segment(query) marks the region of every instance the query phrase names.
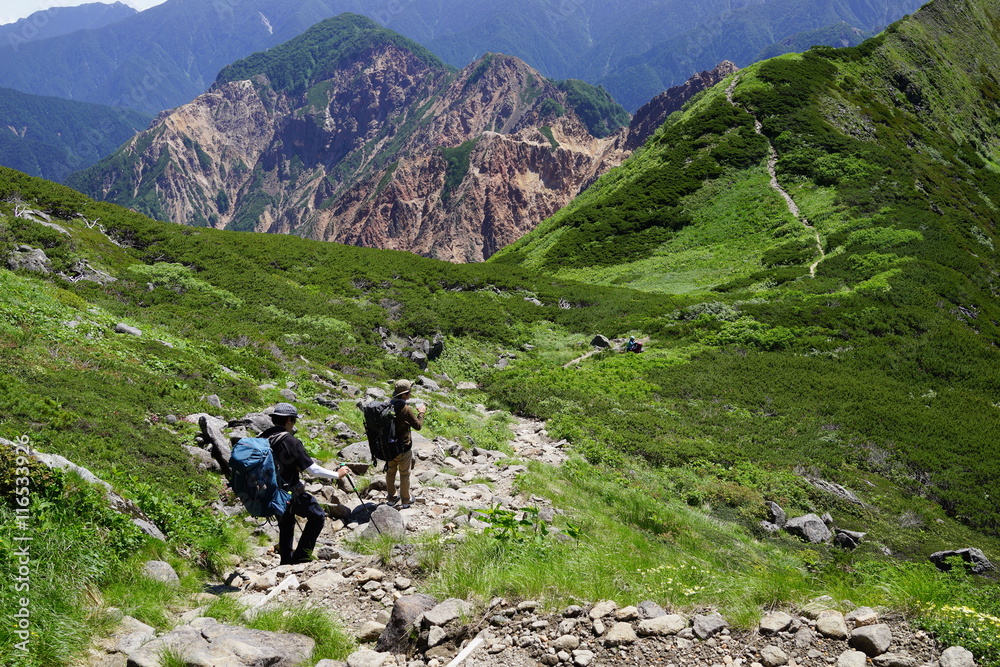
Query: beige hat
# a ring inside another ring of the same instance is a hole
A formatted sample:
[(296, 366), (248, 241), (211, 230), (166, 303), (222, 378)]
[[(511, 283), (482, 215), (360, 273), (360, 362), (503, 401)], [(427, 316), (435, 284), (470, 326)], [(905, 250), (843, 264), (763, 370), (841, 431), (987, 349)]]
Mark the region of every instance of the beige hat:
[(407, 393), (411, 392), (412, 385), (412, 381), (404, 379), (401, 379), (396, 381), (394, 385), (393, 398), (395, 398)]

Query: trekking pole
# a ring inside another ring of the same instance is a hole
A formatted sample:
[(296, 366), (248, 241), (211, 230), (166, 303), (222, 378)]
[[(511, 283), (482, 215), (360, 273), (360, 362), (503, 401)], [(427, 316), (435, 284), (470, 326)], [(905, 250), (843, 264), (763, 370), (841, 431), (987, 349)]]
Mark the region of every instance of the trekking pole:
[(361, 496), (354, 483), (350, 476), (351, 475), (345, 475), (356, 494), (369, 517), (369, 523), (374, 526), (379, 534), (382, 535), (381, 531), (377, 524), (373, 523), (371, 511), (367, 507), (367, 505)]

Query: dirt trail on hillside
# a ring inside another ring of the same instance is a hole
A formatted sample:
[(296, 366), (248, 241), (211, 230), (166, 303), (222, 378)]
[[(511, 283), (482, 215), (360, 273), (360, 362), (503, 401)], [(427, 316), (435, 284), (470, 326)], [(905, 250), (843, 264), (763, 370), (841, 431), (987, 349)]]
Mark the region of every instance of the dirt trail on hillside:
[[(568, 368), (579, 363), (588, 358), (608, 348), (596, 348), (589, 351), (581, 356), (570, 361), (564, 364), (562, 368)], [(612, 341), (612, 349), (622, 351), (623, 344), (619, 338), (618, 340)], [(645, 346), (649, 342), (650, 338), (646, 337), (642, 338), (636, 340)]]
[[(803, 215), (792, 197), (778, 182), (776, 171), (777, 153), (772, 143), (768, 139), (768, 147), (769, 155), (767, 167), (770, 178), (770, 186), (783, 197), (791, 214), (798, 219), (805, 228), (813, 233), (819, 258), (809, 266), (810, 277), (815, 277), (816, 269), (826, 257), (821, 236), (805, 215)], [(727, 101), (734, 106), (738, 106), (733, 99), (733, 91), (740, 78), (736, 76), (726, 90)], [(762, 123), (754, 116), (755, 132), (765, 138), (762, 132)], [(743, 109), (753, 115), (749, 109)]]

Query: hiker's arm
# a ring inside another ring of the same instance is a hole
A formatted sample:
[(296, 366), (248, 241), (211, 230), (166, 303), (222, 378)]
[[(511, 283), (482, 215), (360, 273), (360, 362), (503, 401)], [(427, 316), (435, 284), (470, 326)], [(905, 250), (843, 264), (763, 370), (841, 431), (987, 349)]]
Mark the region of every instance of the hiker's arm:
[(303, 471), (317, 477), (332, 479), (336, 479), (345, 476), (349, 470), (346, 466), (342, 466), (335, 472), (327, 469), (314, 462)]
[(426, 407), (425, 404), (421, 404), (417, 411), (411, 406), (407, 405), (403, 413), (403, 417), (407, 424), (416, 430), (421, 430), (423, 424)]

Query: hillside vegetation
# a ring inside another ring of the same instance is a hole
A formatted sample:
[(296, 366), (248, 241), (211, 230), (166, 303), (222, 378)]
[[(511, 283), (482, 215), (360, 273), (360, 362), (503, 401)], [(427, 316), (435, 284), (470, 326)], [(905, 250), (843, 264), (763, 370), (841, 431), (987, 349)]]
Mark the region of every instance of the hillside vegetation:
[[(770, 459), (785, 465), (815, 467), (857, 486), (874, 469), (985, 533), (999, 534), (1000, 516), (986, 487), (999, 471), (989, 451), (1000, 434), (996, 398), (1000, 377), (994, 212), (1000, 191), (995, 167), (997, 78), (983, 63), (1000, 54), (994, 2), (934, 3), (860, 47), (784, 56), (748, 68), (677, 113), (641, 151), (528, 236), (498, 254), (493, 262), (533, 267), (556, 276), (689, 296), (691, 305), (643, 324), (665, 353), (685, 363), (631, 362), (650, 385), (623, 421), (578, 416), (576, 403), (622, 402), (627, 395), (607, 390), (591, 397), (588, 382), (574, 379), (565, 396), (550, 398), (559, 372), (524, 368), (496, 381), (514, 402), (544, 417), (564, 420), (577, 437), (619, 442), (618, 448), (662, 463), (705, 454), (712, 460)], [(798, 220), (769, 181), (766, 159), (776, 150), (778, 179), (804, 216)], [(678, 439), (691, 447), (685, 456), (677, 446)], [(689, 431), (692, 416), (703, 426)]]

